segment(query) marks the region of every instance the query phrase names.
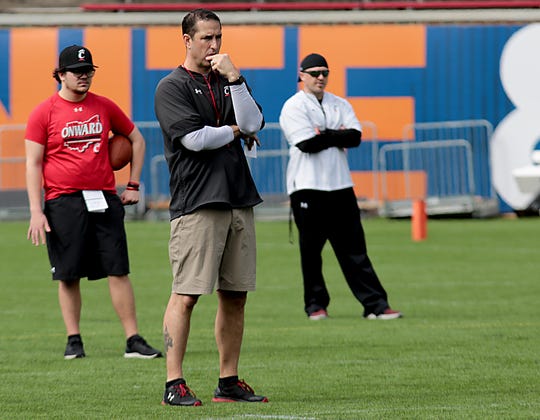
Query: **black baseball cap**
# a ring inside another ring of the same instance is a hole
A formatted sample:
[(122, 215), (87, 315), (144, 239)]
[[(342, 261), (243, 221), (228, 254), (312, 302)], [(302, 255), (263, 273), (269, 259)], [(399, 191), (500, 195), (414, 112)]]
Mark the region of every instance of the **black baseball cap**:
[(59, 63), (58, 70), (67, 70), (88, 67), (96, 68), (95, 64), (94, 66), (91, 52), (86, 48), (82, 46), (76, 45), (72, 45), (65, 48), (61, 51), (59, 58)]
[[(307, 69), (314, 67), (327, 67), (328, 69), (328, 65), (326, 59), (321, 55), (316, 53), (312, 53), (308, 55), (300, 62), (299, 72), (303, 72)], [(300, 78), (298, 78), (298, 81), (300, 81)]]

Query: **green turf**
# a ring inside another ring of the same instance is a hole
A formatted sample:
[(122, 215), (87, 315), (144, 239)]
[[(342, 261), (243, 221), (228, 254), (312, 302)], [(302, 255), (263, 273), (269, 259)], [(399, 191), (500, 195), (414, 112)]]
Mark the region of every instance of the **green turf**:
[[(106, 282), (83, 282), (82, 330), (87, 357), (81, 360), (63, 361), (65, 337), (56, 294), (56, 286), (50, 279), (45, 247), (34, 248), (26, 239), (27, 222), (0, 222), (0, 419), (52, 418), (137, 419), (192, 418), (221, 419), (442, 419), (540, 418), (540, 311), (537, 304), (540, 297), (538, 219), (496, 220), (429, 220), (427, 241), (411, 242), (408, 220), (369, 219), (364, 222), (371, 259), (388, 292), (392, 306), (405, 312), (405, 318), (395, 321), (366, 321), (361, 318), (362, 310), (346, 286), (331, 250), (325, 249), (325, 273), (332, 298), (329, 321), (309, 322), (304, 314), (297, 244), (288, 244), (288, 227), (286, 222), (258, 222), (258, 291), (249, 295), (240, 374), (257, 392), (269, 396), (269, 404), (217, 404), (209, 402), (218, 377), (218, 359), (213, 334), (216, 295), (203, 297), (195, 310), (185, 366), (187, 380), (205, 405), (186, 408), (160, 406), (165, 376), (165, 360), (125, 360), (123, 333), (110, 304)], [(141, 333), (154, 345), (162, 348), (161, 329), (162, 317), (170, 289), (170, 273), (167, 256), (168, 222), (130, 222), (127, 226)]]

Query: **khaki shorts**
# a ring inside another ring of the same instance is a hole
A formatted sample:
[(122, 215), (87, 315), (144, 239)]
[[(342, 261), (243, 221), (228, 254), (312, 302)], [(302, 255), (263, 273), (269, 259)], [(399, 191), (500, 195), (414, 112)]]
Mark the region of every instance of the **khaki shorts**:
[(225, 210), (205, 209), (198, 210), (194, 213), (182, 216), (171, 221), (171, 229), (169, 245), (169, 255), (173, 276), (172, 292), (179, 294), (199, 295), (212, 293), (214, 289), (232, 291), (254, 291), (256, 283), (256, 247), (253, 208)]

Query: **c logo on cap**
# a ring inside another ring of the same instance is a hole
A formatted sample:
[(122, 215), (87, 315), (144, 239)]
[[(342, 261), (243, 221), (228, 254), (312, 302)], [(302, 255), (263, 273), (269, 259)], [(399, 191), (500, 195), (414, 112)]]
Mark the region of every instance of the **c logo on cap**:
[(84, 61), (85, 59), (85, 51), (84, 49), (80, 49), (78, 52), (78, 58), (80, 61)]

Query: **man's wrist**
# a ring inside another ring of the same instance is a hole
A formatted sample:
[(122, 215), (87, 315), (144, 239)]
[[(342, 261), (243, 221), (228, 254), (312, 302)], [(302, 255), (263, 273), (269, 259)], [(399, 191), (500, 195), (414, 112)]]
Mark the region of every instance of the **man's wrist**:
[(135, 191), (139, 191), (140, 183), (136, 181), (130, 180), (127, 185), (126, 188), (126, 190)]
[(244, 76), (240, 75), (237, 77), (233, 77), (231, 82), (231, 79), (227, 79), (229, 80), (228, 84), (231, 85), (240, 85), (245, 82)]
[(230, 126), (233, 132), (233, 138), (235, 139), (241, 135), (241, 132), (238, 126), (236, 125), (232, 125)]

